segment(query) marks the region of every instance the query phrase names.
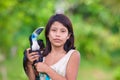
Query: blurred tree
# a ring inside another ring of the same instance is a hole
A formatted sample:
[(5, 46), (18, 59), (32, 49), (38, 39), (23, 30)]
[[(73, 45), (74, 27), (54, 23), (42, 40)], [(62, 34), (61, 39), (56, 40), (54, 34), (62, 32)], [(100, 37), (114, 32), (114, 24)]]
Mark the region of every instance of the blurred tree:
[[(76, 35), (77, 35), (76, 40), (76, 44), (78, 48), (81, 52), (81, 54), (85, 56), (87, 59), (91, 59), (96, 60), (95, 59), (101, 63), (107, 65), (111, 65), (113, 62), (113, 57), (112, 55), (118, 54), (118, 49), (120, 49), (120, 37), (119, 39), (120, 31), (120, 18), (119, 11), (115, 13), (119, 13), (116, 15), (115, 15), (113, 10), (109, 9), (113, 6), (109, 7), (105, 7), (107, 6), (107, 1), (109, 4), (109, 1), (108, 0), (104, 2), (103, 0), (102, 1), (98, 0), (80, 0), (82, 1), (74, 2), (73, 0), (72, 6), (69, 7), (68, 12), (68, 13), (72, 13), (69, 15), (73, 16), (72, 19), (73, 19), (73, 23), (79, 23), (73, 27), (75, 27)], [(112, 2), (119, 4), (119, 1), (116, 0)], [(79, 29), (77, 28), (76, 30), (76, 27), (79, 27)], [(117, 61), (118, 59), (114, 60)], [(118, 6), (117, 9), (119, 9)], [(74, 18), (75, 17), (77, 18)], [(94, 56), (94, 59), (93, 58)]]
[(54, 9), (54, 5), (51, 5), (55, 2), (53, 1), (50, 2), (46, 0), (29, 0), (31, 1), (27, 0), (1, 0), (0, 3), (1, 7), (0, 5), (0, 31), (1, 29), (0, 35), (1, 39), (0, 40), (0, 49), (2, 52), (2, 53), (6, 54), (7, 57), (10, 56), (11, 53), (10, 53), (12, 46), (18, 47), (17, 48), (18, 50), (21, 45), (24, 49), (25, 45), (28, 45), (27, 40), (28, 42), (28, 38), (31, 32), (36, 28), (40, 26), (45, 26), (45, 24), (47, 20), (52, 14)]

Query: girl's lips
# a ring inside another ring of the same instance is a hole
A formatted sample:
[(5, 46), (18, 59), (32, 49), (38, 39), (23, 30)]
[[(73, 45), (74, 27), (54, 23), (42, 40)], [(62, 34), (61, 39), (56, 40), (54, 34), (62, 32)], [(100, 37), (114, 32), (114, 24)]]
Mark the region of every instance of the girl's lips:
[(54, 39), (54, 41), (58, 42), (62, 41), (59, 39)]

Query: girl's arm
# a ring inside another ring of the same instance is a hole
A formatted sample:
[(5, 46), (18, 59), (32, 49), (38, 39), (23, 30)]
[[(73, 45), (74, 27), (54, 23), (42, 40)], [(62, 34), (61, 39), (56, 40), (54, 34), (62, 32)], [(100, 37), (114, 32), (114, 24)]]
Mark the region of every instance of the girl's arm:
[(66, 76), (64, 77), (60, 75), (47, 65), (47, 64), (39, 62), (40, 63), (35, 64), (36, 68), (38, 72), (44, 72), (48, 74), (52, 80), (76, 80), (77, 78), (78, 71), (80, 59), (80, 55), (78, 51), (74, 51), (74, 52), (71, 56), (67, 65), (66, 74)]
[(78, 51), (74, 51), (70, 58), (69, 62), (68, 63), (66, 76), (67, 78), (67, 80), (77, 80), (78, 71), (80, 63), (80, 53)]
[(29, 79), (30, 80), (35, 80), (36, 79), (36, 75), (35, 70), (33, 66), (34, 65), (32, 65), (35, 60), (39, 59), (39, 57), (38, 53), (34, 52), (33, 53), (29, 53), (30, 48), (28, 49), (27, 50), (27, 54), (26, 52), (27, 56), (27, 60), (28, 58), (26, 65), (27, 63), (26, 68), (26, 73)]
[(27, 68), (26, 72), (29, 79), (30, 80), (35, 80), (35, 73), (32, 65), (28, 64), (27, 63)]

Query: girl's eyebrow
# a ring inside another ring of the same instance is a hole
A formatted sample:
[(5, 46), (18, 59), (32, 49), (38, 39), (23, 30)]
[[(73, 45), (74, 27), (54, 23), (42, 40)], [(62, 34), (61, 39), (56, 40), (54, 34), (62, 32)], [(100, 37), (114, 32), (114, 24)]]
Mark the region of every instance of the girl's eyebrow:
[(61, 30), (68, 30), (65, 28), (61, 28)]
[(55, 27), (51, 27), (51, 29), (58, 29)]

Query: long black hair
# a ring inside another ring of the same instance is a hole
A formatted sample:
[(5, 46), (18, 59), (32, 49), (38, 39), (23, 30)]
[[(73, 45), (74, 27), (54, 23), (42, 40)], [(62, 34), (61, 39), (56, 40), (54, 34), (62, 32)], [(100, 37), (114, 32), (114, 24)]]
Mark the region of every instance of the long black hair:
[(51, 50), (51, 45), (50, 41), (48, 37), (49, 32), (52, 24), (56, 21), (60, 22), (62, 24), (67, 28), (70, 35), (69, 40), (68, 38), (64, 46), (64, 50), (67, 52), (71, 49), (75, 49), (74, 44), (74, 35), (73, 31), (72, 24), (68, 17), (63, 14), (56, 14), (52, 16), (49, 20), (46, 26), (45, 31), (46, 45), (45, 50), (43, 54), (45, 57)]

